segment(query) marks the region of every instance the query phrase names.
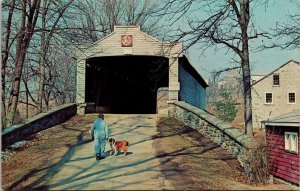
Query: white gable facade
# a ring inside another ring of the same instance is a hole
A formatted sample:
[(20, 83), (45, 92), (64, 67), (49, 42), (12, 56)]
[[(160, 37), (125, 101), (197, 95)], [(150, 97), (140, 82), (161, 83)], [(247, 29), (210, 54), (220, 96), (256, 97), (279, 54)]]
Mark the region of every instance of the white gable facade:
[(300, 109), (300, 77), (299, 79), (300, 71), (300, 67), (299, 62), (294, 61), (290, 61), (277, 69), (256, 82), (252, 86), (252, 100), (253, 124), (254, 128), (259, 128), (263, 127), (261, 122), (286, 113), (295, 110)]

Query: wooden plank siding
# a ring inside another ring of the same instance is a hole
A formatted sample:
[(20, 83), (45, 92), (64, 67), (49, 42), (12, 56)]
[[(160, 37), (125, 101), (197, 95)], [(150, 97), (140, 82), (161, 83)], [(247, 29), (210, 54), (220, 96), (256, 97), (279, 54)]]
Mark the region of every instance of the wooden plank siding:
[[(136, 55), (145, 56), (149, 55), (153, 56), (154, 55), (168, 57), (182, 57), (182, 42), (173, 45), (168, 42), (162, 42), (156, 39), (145, 33), (141, 32), (139, 26), (115, 26), (114, 32), (107, 36), (101, 39), (90, 46), (81, 49), (82, 52), (78, 55), (78, 59), (87, 59), (91, 57), (112, 56), (121, 56), (125, 54), (131, 54), (127, 52), (132, 52), (131, 55)], [(133, 43), (132, 47), (121, 47), (121, 35), (132, 35), (133, 39)]]
[(299, 127), (284, 127), (278, 126), (274, 127), (266, 126), (266, 139), (268, 155), (269, 172), (273, 175), (284, 180), (294, 183), (299, 185), (300, 179), (299, 165), (300, 163), (299, 157), (300, 158), (299, 152), (296, 154), (285, 151), (285, 141), (284, 132), (298, 132), (298, 148), (300, 147), (299, 132)]
[(77, 62), (77, 73), (76, 71), (77, 83), (76, 99), (76, 103), (84, 103), (85, 101), (85, 86), (86, 80), (85, 76), (86, 72), (86, 67), (85, 60), (79, 60), (81, 61)]
[(183, 64), (179, 64), (179, 79), (181, 87), (180, 86), (179, 96), (179, 100), (187, 103), (200, 109), (205, 110), (206, 98), (206, 93), (205, 86), (197, 81), (196, 78), (191, 75), (182, 65)]

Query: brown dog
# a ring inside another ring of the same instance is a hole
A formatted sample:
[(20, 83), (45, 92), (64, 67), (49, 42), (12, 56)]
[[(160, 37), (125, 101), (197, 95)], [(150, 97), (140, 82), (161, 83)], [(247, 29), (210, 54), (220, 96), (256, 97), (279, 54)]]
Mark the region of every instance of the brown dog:
[[(123, 141), (117, 141), (113, 138), (109, 138), (108, 141), (110, 144), (110, 146), (112, 150), (111, 152), (110, 155), (114, 154), (113, 153), (113, 150), (114, 148), (114, 153), (115, 157), (117, 155), (119, 151), (123, 151), (124, 152), (124, 156), (126, 156), (128, 149), (128, 145), (129, 145), (127, 141), (121, 140)], [(112, 144), (113, 145), (113, 149), (112, 148)]]

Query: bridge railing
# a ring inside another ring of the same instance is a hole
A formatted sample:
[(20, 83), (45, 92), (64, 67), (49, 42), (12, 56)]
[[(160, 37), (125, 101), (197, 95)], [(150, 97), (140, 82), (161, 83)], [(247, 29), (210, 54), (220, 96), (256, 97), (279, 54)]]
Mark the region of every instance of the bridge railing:
[(70, 103), (53, 108), (45, 112), (39, 114), (33, 117), (28, 119), (22, 123), (14, 125), (10, 127), (6, 128), (2, 131), (2, 149), (4, 149), (8, 146), (25, 139), (25, 138), (38, 132), (56, 125), (64, 122), (70, 118), (76, 115), (76, 104), (74, 103)]

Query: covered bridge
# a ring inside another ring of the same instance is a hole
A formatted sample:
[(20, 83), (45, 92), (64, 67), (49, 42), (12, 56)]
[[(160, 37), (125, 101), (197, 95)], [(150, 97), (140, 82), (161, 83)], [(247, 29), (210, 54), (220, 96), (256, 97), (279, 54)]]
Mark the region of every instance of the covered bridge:
[[(84, 46), (79, 47), (76, 53), (77, 67), (77, 88), (76, 101), (78, 105), (77, 113), (82, 114), (92, 112), (117, 113), (157, 113), (157, 103), (159, 99), (164, 100), (166, 105), (167, 100), (183, 101), (201, 109), (205, 109), (207, 84), (195, 69), (191, 65), (183, 53), (182, 42), (175, 43), (167, 42), (162, 42), (147, 34), (141, 31), (139, 26), (114, 26), (114, 32), (88, 46)], [(165, 91), (164, 99), (158, 98), (158, 91), (162, 89)]]

